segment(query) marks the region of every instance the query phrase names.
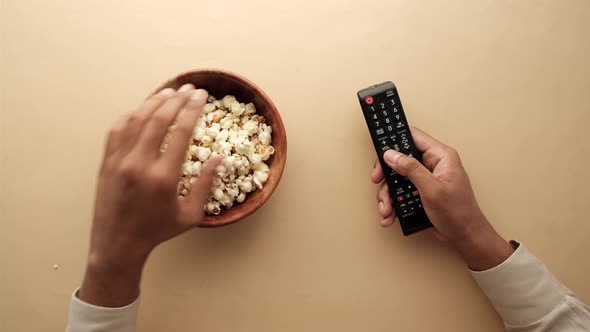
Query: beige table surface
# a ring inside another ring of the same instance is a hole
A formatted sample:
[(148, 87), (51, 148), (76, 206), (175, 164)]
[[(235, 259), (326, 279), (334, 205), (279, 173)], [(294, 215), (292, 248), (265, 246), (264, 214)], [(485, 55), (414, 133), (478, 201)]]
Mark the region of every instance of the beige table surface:
[(229, 69), (252, 79), (272, 97), (283, 117), (289, 138), (288, 163), (281, 183), (268, 204), (245, 221), (222, 229), (194, 230), (160, 247), (149, 260), (144, 276), (139, 324), (140, 331), (499, 331), (502, 324), (456, 254), (426, 232), (408, 238), (402, 237), (398, 225), (384, 231), (378, 224), (374, 186), (367, 180), (375, 156), (355, 94), (358, 89), (390, 79), (397, 84), (411, 122), (460, 150), (482, 208), (502, 235), (522, 241), (548, 264), (557, 276), (586, 299), (590, 301), (590, 219), (588, 212), (590, 141), (590, 1), (583, 1), (270, 1), (87, 1), (3, 0), (0, 21), (2, 31), (0, 195), (0, 331), (63, 331), (70, 295), (80, 283), (84, 267), (95, 182), (105, 131), (118, 116), (133, 108), (147, 93), (173, 74), (192, 68), (211, 67)]

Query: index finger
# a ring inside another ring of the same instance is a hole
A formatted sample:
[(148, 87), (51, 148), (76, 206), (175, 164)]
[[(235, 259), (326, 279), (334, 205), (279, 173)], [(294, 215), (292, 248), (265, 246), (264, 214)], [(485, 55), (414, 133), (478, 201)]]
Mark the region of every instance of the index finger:
[(440, 160), (446, 157), (450, 148), (446, 145), (442, 143), (425, 132), (415, 127), (410, 127), (415, 146), (422, 154), (422, 162), (428, 169), (433, 170)]
[(150, 155), (157, 158), (160, 153), (161, 146), (169, 128), (176, 119), (178, 114), (182, 110), (189, 100), (190, 94), (195, 88), (190, 84), (185, 84), (172, 96), (167, 99), (157, 110), (153, 111), (149, 119), (145, 125), (139, 137), (137, 144), (135, 148), (138, 154), (143, 156)]
[(182, 164), (185, 160), (188, 147), (197, 121), (200, 117), (202, 110), (208, 96), (207, 90), (199, 89), (192, 92), (190, 99), (185, 108), (184, 112), (180, 115), (175, 127), (170, 135), (170, 138), (166, 149), (162, 155), (163, 162), (166, 168), (168, 168), (170, 172), (178, 172)]
[(436, 139), (430, 135), (418, 128), (412, 126), (410, 129), (412, 134), (413, 139), (416, 146), (419, 151), (424, 152), (430, 149), (440, 149), (449, 148), (447, 146)]

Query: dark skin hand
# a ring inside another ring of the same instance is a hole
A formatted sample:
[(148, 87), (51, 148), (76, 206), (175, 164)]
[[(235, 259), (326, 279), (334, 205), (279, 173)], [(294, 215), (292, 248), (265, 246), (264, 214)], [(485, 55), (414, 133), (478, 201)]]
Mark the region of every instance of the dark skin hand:
[[(485, 270), (498, 265), (508, 258), (514, 251), (511, 245), (500, 236), (490, 224), (478, 205), (467, 174), (463, 167), (458, 152), (440, 142), (424, 132), (416, 128), (411, 128), (412, 135), (416, 146), (423, 154), (422, 158), (424, 165), (414, 158), (405, 155), (394, 150), (387, 151), (384, 155), (385, 162), (398, 173), (408, 177), (416, 186), (420, 194), (426, 212), (434, 227), (433, 233), (440, 240), (449, 242), (461, 255), (469, 267), (474, 270)], [(377, 161), (370, 178), (372, 182), (381, 185), (377, 195), (379, 210), (381, 217), (380, 224), (384, 227), (391, 226), (396, 218), (396, 214), (392, 207), (392, 200), (388, 193), (387, 184), (383, 182), (383, 172), (380, 165)]]
[[(198, 225), (204, 216), (204, 205), (208, 197), (211, 183), (221, 159), (212, 157), (204, 166), (197, 182), (193, 183), (189, 194), (184, 197), (177, 196), (177, 187), (181, 166), (184, 161), (194, 127), (206, 102), (207, 94), (205, 90), (197, 90), (191, 85), (185, 85), (177, 91), (166, 89), (144, 101), (140, 106), (113, 126), (109, 133), (99, 175), (91, 234), (91, 242), (85, 276), (78, 295), (81, 300), (91, 304), (107, 307), (120, 307), (133, 302), (138, 296), (142, 270), (151, 251), (158, 245)], [(176, 125), (169, 138), (167, 148), (162, 153), (161, 146), (169, 128), (176, 121)]]

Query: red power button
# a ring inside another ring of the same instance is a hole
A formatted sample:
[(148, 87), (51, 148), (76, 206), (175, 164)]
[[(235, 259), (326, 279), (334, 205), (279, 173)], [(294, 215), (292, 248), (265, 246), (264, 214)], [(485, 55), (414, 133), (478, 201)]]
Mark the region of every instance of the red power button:
[(372, 105), (374, 101), (374, 98), (372, 96), (368, 96), (364, 98), (365, 103), (368, 105)]

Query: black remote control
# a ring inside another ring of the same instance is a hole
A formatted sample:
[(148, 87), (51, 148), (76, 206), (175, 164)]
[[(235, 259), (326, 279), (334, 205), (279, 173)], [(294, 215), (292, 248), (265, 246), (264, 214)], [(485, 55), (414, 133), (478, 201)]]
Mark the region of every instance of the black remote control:
[(388, 185), (390, 195), (404, 235), (409, 235), (431, 227), (433, 227), (425, 212), (417, 189), (407, 178), (397, 173), (384, 162), (383, 155), (388, 149), (394, 149), (421, 161), (421, 154), (415, 147), (408, 123), (395, 85), (389, 81), (361, 90), (357, 93), (378, 157), (382, 167), (385, 179)]

